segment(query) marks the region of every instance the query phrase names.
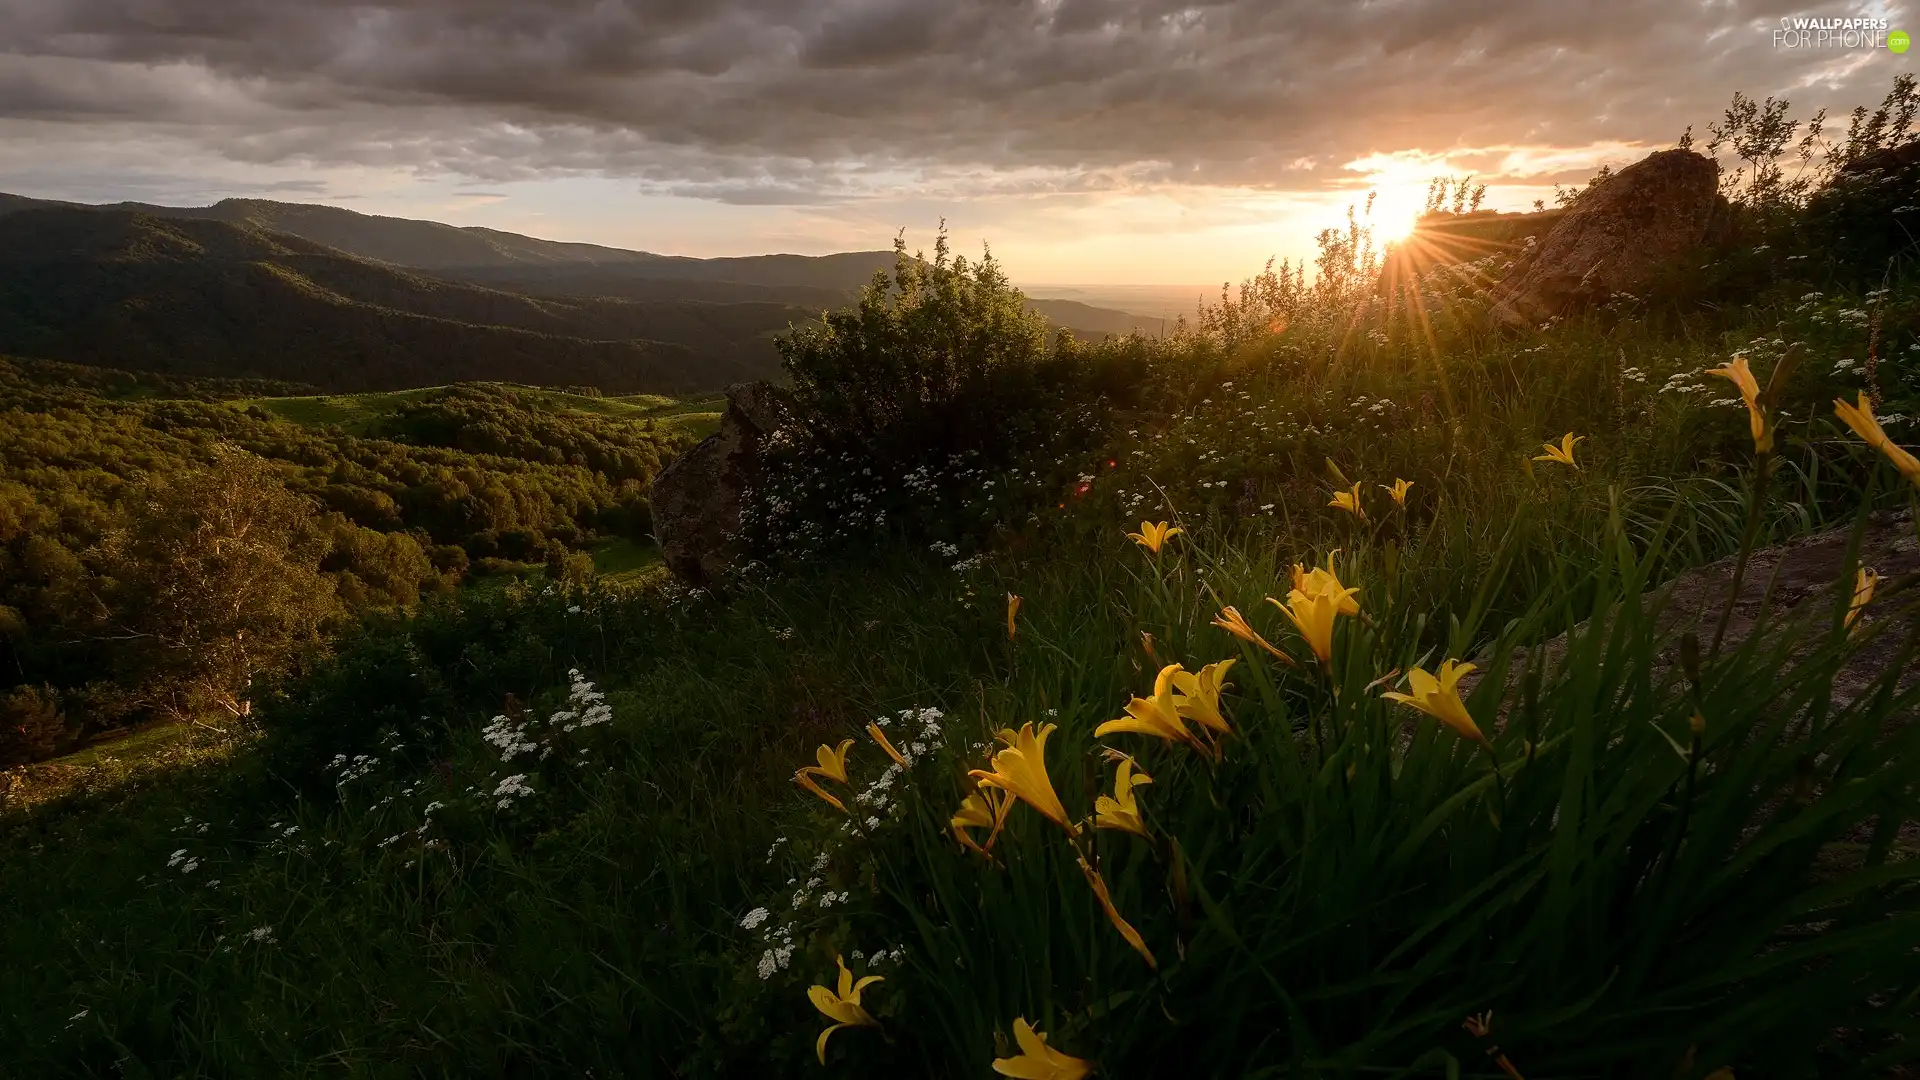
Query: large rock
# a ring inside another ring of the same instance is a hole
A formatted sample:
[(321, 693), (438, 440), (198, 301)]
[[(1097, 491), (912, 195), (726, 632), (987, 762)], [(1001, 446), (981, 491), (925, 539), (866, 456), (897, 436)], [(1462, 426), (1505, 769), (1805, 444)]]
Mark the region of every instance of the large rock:
[(1718, 170), (1712, 161), (1688, 149), (1659, 151), (1585, 191), (1553, 229), (1523, 257), (1491, 293), (1493, 318), (1513, 326), (1532, 326), (1603, 300), (1616, 293), (1639, 290), (1658, 273), (1703, 244), (1727, 216), (1725, 200), (1718, 194)]
[(668, 568), (683, 581), (700, 588), (712, 588), (739, 554), (735, 541), (744, 495), (762, 476), (760, 449), (763, 438), (777, 428), (784, 411), (785, 393), (767, 382), (737, 384), (727, 390), (727, 406), (717, 432), (669, 463), (655, 478), (649, 495), (654, 531)]
[[(1724, 635), (1723, 650), (1734, 650), (1765, 623), (1774, 630), (1803, 637), (1810, 645), (1822, 642), (1833, 608), (1836, 585), (1845, 581), (1851, 525), (1811, 534), (1752, 553)], [(1884, 673), (1899, 666), (1908, 634), (1920, 632), (1920, 611), (1892, 591), (1893, 582), (1920, 573), (1920, 544), (1910, 512), (1874, 513), (1860, 534), (1857, 563), (1879, 573), (1884, 592), (1861, 613), (1865, 625), (1887, 617), (1903, 620), (1900, 629), (1874, 636), (1847, 660), (1832, 686), (1832, 705), (1841, 709), (1872, 690)], [(1663, 647), (1656, 661), (1657, 672), (1666, 672), (1679, 662), (1679, 637), (1691, 631), (1707, 649), (1732, 589), (1737, 557), (1733, 556), (1682, 573), (1654, 592), (1655, 626)], [(1539, 645), (1550, 671), (1559, 667), (1570, 643), (1564, 634)], [(1509, 679), (1516, 680), (1531, 650), (1521, 649), (1511, 658)], [(1906, 669), (1899, 684), (1903, 690), (1920, 683), (1920, 670)], [(1461, 685), (1470, 689), (1484, 672), (1470, 673)]]

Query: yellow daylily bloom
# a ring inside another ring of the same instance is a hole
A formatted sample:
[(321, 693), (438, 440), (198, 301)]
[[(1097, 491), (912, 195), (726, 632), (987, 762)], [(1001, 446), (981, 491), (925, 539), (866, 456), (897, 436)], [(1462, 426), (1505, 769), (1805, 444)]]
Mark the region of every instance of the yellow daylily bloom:
[(1866, 605), (1871, 601), (1879, 579), (1874, 571), (1862, 567), (1857, 569), (1855, 586), (1848, 611), (1844, 620), (1844, 628), (1852, 629)]
[(822, 788), (812, 778), (817, 776), (843, 783), (848, 783), (846, 761), (847, 753), (855, 740), (845, 739), (835, 749), (822, 744), (816, 751), (817, 766), (804, 766), (795, 773), (795, 781), (830, 805), (844, 813), (847, 809), (840, 800)]
[(1212, 625), (1219, 626), (1240, 639), (1263, 649), (1281, 661), (1291, 666), (1297, 666), (1290, 656), (1269, 642), (1255, 630), (1235, 606), (1226, 606), (1212, 621)]
[[(989, 855), (1014, 801), (1013, 796), (994, 788), (981, 788), (965, 797), (959, 809), (950, 820), (950, 829), (961, 845), (982, 855)], [(990, 831), (984, 846), (976, 842), (967, 830), (987, 827)]]
[(1102, 876), (1088, 864), (1083, 856), (1078, 861), (1081, 869), (1110, 922), (1133, 949), (1143, 957), (1151, 969), (1157, 970), (1157, 961), (1136, 929), (1122, 917), (1113, 903), (1107, 886)]
[(1414, 483), (1397, 477), (1392, 487), (1381, 485), (1383, 490), (1387, 491), (1396, 504), (1404, 508), (1407, 494)]
[(1858, 396), (1857, 405), (1850, 406), (1838, 399), (1834, 401), (1836, 414), (1865, 442), (1888, 458), (1901, 475), (1920, 487), (1920, 459), (1891, 441), (1873, 414), (1871, 402), (1863, 391)]
[(817, 1010), (834, 1023), (821, 1033), (816, 1043), (816, 1053), (821, 1064), (825, 1065), (825, 1053), (828, 1039), (834, 1032), (846, 1027), (880, 1027), (879, 1023), (862, 1007), (861, 996), (866, 987), (883, 980), (881, 976), (868, 975), (856, 981), (841, 957), (836, 956), (836, 963), (839, 969), (837, 992), (817, 984), (808, 988), (808, 997)]
[[(1361, 612), (1358, 604), (1337, 576), (1333, 568), (1333, 558), (1337, 551), (1328, 553), (1326, 566), (1307, 571), (1300, 563), (1293, 564), (1292, 588), (1311, 597), (1323, 593), (1342, 594), (1339, 615), (1356, 616)], [(1350, 591), (1355, 594), (1360, 590), (1356, 588)]]
[(874, 723), (869, 723), (865, 729), (868, 734), (887, 755), (892, 760), (903, 769), (908, 768), (910, 764), (905, 758), (891, 743), (880, 728)]
[(1133, 758), (1122, 755), (1116, 771), (1113, 796), (1101, 795), (1095, 801), (1096, 827), (1131, 832), (1151, 840), (1140, 814), (1133, 789), (1138, 786), (1152, 783), (1152, 777), (1142, 772), (1137, 772)]
[(1368, 520), (1360, 501), (1360, 483), (1355, 482), (1350, 491), (1334, 491), (1328, 505), (1345, 510), (1363, 521)]
[(1229, 659), (1203, 666), (1196, 674), (1178, 670), (1172, 673), (1173, 686), (1177, 692), (1173, 702), (1179, 715), (1220, 733), (1228, 733), (1232, 729), (1219, 710), (1219, 698), (1227, 671), (1237, 660)]
[[(1299, 589), (1290, 590), (1287, 602), (1283, 604), (1271, 597), (1266, 598), (1291, 620), (1322, 665), (1330, 668), (1335, 622), (1338, 616), (1345, 614), (1353, 596), (1361, 590), (1355, 587), (1334, 592), (1323, 589), (1310, 594)], [(1357, 603), (1352, 603), (1352, 610), (1357, 613)]]
[(1020, 595), (1009, 592), (1007, 596), (1006, 613), (1006, 624), (1008, 640), (1013, 641), (1016, 635), (1016, 617), (1023, 599)]
[(1578, 441), (1582, 441), (1586, 436), (1576, 436), (1569, 431), (1563, 437), (1559, 445), (1551, 443), (1543, 444), (1545, 453), (1536, 456), (1531, 460), (1558, 462), (1579, 469), (1574, 456), (1574, 448)]
[(1773, 433), (1767, 421), (1765, 411), (1759, 400), (1761, 391), (1750, 369), (1748, 359), (1744, 355), (1736, 357), (1729, 363), (1721, 367), (1707, 370), (1705, 374), (1719, 376), (1733, 382), (1740, 392), (1749, 414), (1750, 430), (1757, 452), (1764, 453), (1770, 452), (1773, 447)]
[(1450, 659), (1443, 662), (1437, 677), (1417, 666), (1407, 674), (1412, 693), (1386, 692), (1383, 697), (1415, 708), (1446, 724), (1462, 737), (1485, 746), (1490, 744), (1469, 713), (1458, 692), (1457, 684), (1461, 677), (1475, 669), (1476, 665), (1470, 663), (1462, 664)]
[(1174, 674), (1183, 671), (1180, 664), (1170, 664), (1163, 667), (1156, 677), (1152, 698), (1134, 697), (1126, 707), (1126, 716), (1106, 722), (1095, 728), (1096, 738), (1119, 732), (1130, 732), (1149, 735), (1169, 741), (1187, 742), (1201, 749), (1200, 745), (1183, 720), (1173, 694)]
[(992, 770), (971, 770), (969, 774), (981, 788), (994, 787), (1021, 799), (1072, 835), (1077, 835), (1079, 830), (1071, 823), (1047, 773), (1044, 755), (1046, 740), (1056, 727), (1047, 723), (1036, 732), (1033, 722), (1027, 722), (1016, 732), (1004, 730), (998, 735), (1007, 746), (991, 757)]
[(1183, 530), (1166, 522), (1152, 523), (1142, 521), (1140, 532), (1126, 534), (1127, 538), (1146, 548), (1156, 555), (1160, 553), (1166, 542), (1173, 536), (1182, 534)]
[(1015, 1040), (1021, 1052), (1017, 1057), (995, 1059), (991, 1066), (996, 1073), (1019, 1080), (1083, 1080), (1093, 1071), (1092, 1063), (1066, 1054), (1047, 1045), (1045, 1033), (1036, 1030), (1023, 1018), (1016, 1018), (1014, 1029)]

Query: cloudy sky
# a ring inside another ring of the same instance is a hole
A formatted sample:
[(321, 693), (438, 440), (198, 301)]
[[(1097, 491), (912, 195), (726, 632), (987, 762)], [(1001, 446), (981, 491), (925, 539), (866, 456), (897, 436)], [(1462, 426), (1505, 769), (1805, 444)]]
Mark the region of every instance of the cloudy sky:
[(1783, 16), (1907, 18), (1899, 4), (1806, 6), (1792, 0), (1200, 0), (0, 0), (0, 190), (42, 197), (202, 204), (233, 195), (280, 198), (674, 253), (709, 255), (885, 247), (900, 227), (922, 242), (943, 215), (967, 247), (988, 239), (1017, 281), (1198, 283), (1245, 275), (1271, 255), (1296, 256), (1371, 185), (1390, 219), (1416, 210), (1431, 174), (1476, 171), (1490, 184), (1490, 204), (1519, 209), (1604, 162), (1625, 162), (1672, 143), (1689, 123), (1702, 133), (1736, 89), (1791, 98), (1797, 113), (1876, 101), (1919, 54), (1868, 48), (1775, 46)]

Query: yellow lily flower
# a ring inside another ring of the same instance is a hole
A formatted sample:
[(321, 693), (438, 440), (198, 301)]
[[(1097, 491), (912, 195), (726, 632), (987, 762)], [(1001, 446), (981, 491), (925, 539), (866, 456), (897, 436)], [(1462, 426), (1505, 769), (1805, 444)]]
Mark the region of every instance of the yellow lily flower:
[(1170, 664), (1163, 667), (1156, 677), (1152, 698), (1134, 697), (1126, 707), (1126, 716), (1105, 722), (1096, 728), (1094, 733), (1097, 738), (1120, 732), (1129, 732), (1149, 735), (1172, 742), (1186, 742), (1200, 749), (1204, 749), (1184, 722), (1173, 694), (1174, 673), (1183, 671), (1179, 664)]
[(1127, 538), (1146, 548), (1156, 555), (1160, 553), (1166, 542), (1174, 536), (1183, 534), (1183, 530), (1166, 522), (1152, 523), (1142, 521), (1140, 532), (1126, 534)]
[(1157, 961), (1136, 929), (1123, 918), (1112, 902), (1105, 880), (1081, 856), (1077, 860), (1103, 910), (1111, 923), (1133, 949), (1144, 958), (1151, 969), (1157, 970)]
[(816, 776), (837, 781), (843, 784), (848, 783), (846, 764), (847, 752), (855, 740), (847, 739), (841, 742), (837, 748), (830, 748), (823, 743), (817, 750), (816, 759), (819, 765), (802, 767), (795, 774), (795, 781), (830, 805), (844, 813), (847, 809), (840, 800), (819, 786), (812, 778)]
[(1765, 411), (1759, 400), (1761, 391), (1745, 356), (1736, 356), (1731, 362), (1721, 367), (1707, 370), (1705, 374), (1719, 376), (1733, 382), (1741, 394), (1749, 413), (1750, 430), (1757, 452), (1764, 453), (1770, 452), (1773, 447), (1773, 432), (1767, 422)]
[(1414, 483), (1397, 477), (1392, 487), (1381, 485), (1383, 490), (1387, 491), (1396, 504), (1404, 508), (1407, 494)]
[(1485, 746), (1490, 745), (1468, 711), (1458, 692), (1457, 684), (1461, 677), (1475, 669), (1476, 665), (1470, 663), (1462, 664), (1450, 659), (1443, 662), (1438, 677), (1416, 666), (1407, 674), (1412, 693), (1386, 692), (1382, 696), (1387, 699), (1414, 707), (1447, 725), (1462, 737)]
[[(1014, 801), (1013, 797), (1002, 791), (992, 788), (982, 788), (966, 796), (957, 812), (950, 820), (950, 829), (961, 845), (982, 855), (989, 855)], [(984, 846), (976, 842), (967, 830), (987, 827), (990, 831)]]
[(1339, 614), (1351, 617), (1359, 615), (1360, 607), (1349, 593), (1358, 593), (1358, 588), (1348, 590), (1338, 578), (1333, 568), (1333, 556), (1338, 552), (1328, 552), (1326, 568), (1317, 567), (1309, 572), (1296, 562), (1293, 568), (1293, 589), (1304, 593), (1310, 597), (1323, 593), (1341, 595)]
[[(1360, 590), (1355, 586), (1335, 592), (1323, 589), (1310, 594), (1299, 589), (1290, 590), (1287, 603), (1283, 604), (1271, 597), (1265, 599), (1280, 609), (1293, 623), (1322, 665), (1330, 669), (1335, 621), (1344, 613), (1351, 599)], [(1353, 611), (1358, 612), (1357, 603), (1353, 603)]]
[(1563, 437), (1558, 447), (1552, 443), (1543, 444), (1545, 453), (1536, 456), (1531, 460), (1557, 462), (1579, 469), (1574, 457), (1574, 448), (1578, 441), (1582, 441), (1586, 436), (1576, 436), (1569, 431)]
[(1007, 636), (1010, 641), (1014, 640), (1016, 633), (1016, 617), (1022, 602), (1022, 597), (1009, 591), (1007, 596), (1006, 617)]
[(1204, 666), (1196, 674), (1178, 670), (1172, 673), (1172, 681), (1177, 694), (1173, 702), (1179, 715), (1220, 733), (1228, 733), (1232, 729), (1219, 710), (1218, 704), (1227, 670), (1238, 661), (1229, 659)]
[(1345, 510), (1354, 515), (1362, 521), (1368, 520), (1360, 501), (1360, 484), (1356, 481), (1350, 491), (1335, 491), (1328, 505)]
[(870, 736), (888, 756), (892, 760), (903, 769), (908, 768), (909, 763), (890, 742), (877, 724), (869, 723), (865, 730)]
[(1212, 622), (1212, 625), (1219, 626), (1240, 639), (1263, 649), (1281, 661), (1291, 666), (1297, 666), (1290, 656), (1269, 642), (1254, 630), (1242, 614), (1234, 606), (1226, 606)]
[(995, 753), (991, 761), (993, 770), (971, 770), (969, 774), (981, 788), (994, 787), (1021, 799), (1074, 836), (1080, 831), (1071, 822), (1047, 775), (1044, 755), (1046, 738), (1055, 730), (1055, 725), (1046, 724), (1036, 732), (1033, 723), (1028, 722), (1017, 732), (1004, 730), (998, 734), (1007, 747)]
[(994, 1059), (992, 1067), (996, 1073), (1019, 1080), (1084, 1080), (1092, 1071), (1093, 1063), (1070, 1056), (1047, 1045), (1045, 1033), (1036, 1030), (1023, 1018), (1016, 1018), (1014, 1029), (1015, 1041), (1022, 1052), (1016, 1057)]
[(834, 1023), (821, 1033), (816, 1044), (816, 1053), (821, 1064), (825, 1066), (825, 1052), (829, 1037), (836, 1031), (846, 1027), (880, 1027), (879, 1023), (862, 1006), (861, 997), (865, 987), (883, 980), (880, 976), (869, 975), (856, 981), (841, 957), (836, 956), (836, 963), (839, 969), (837, 993), (817, 984), (809, 988), (808, 997), (817, 1010)]
[(1151, 835), (1147, 830), (1140, 815), (1133, 789), (1138, 786), (1152, 783), (1152, 778), (1147, 774), (1135, 771), (1135, 763), (1132, 758), (1122, 755), (1116, 771), (1113, 796), (1101, 795), (1095, 801), (1096, 827), (1126, 831), (1151, 840)]
[(1893, 442), (1885, 433), (1872, 411), (1872, 405), (1864, 391), (1858, 396), (1857, 405), (1850, 406), (1838, 399), (1834, 401), (1836, 414), (1865, 442), (1888, 458), (1901, 475), (1920, 487), (1920, 460)]
[(1844, 620), (1844, 628), (1851, 630), (1865, 607), (1871, 600), (1879, 579), (1877, 574), (1871, 570), (1863, 567), (1857, 569), (1855, 587), (1848, 611)]

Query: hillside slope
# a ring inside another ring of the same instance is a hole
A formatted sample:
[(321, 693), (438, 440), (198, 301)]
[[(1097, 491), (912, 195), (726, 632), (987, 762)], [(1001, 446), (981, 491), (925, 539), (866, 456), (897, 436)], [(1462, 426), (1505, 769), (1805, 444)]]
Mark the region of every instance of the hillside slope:
[(777, 303), (632, 302), (596, 299), (542, 299), (424, 277), (348, 255), (301, 238), (220, 222), (79, 209), (37, 209), (0, 216), (0, 349), (47, 358), (184, 374), (286, 379), (334, 391), (391, 389), (461, 380), (506, 379), (539, 384), (591, 384), (610, 391), (695, 392), (774, 373), (778, 361), (770, 337), (811, 311)]
[[(895, 254), (889, 250), (856, 251), (819, 256), (780, 254), (706, 259), (540, 239), (491, 229), (364, 214), (339, 207), (232, 198), (204, 207), (169, 207), (135, 202), (99, 206), (42, 200), (0, 193), (0, 217), (34, 210), (55, 209), (147, 214), (159, 218), (222, 222), (304, 239), (348, 254), (471, 284), (542, 296), (612, 298), (653, 302), (751, 303), (793, 305), (815, 312), (844, 305), (880, 271), (891, 270)], [(1059, 325), (1089, 336), (1156, 329), (1159, 319), (1067, 300), (1032, 300), (1029, 306)], [(702, 348), (704, 342), (651, 333), (647, 335)], [(729, 312), (727, 316), (745, 315), (747, 323), (759, 325), (752, 312)]]

